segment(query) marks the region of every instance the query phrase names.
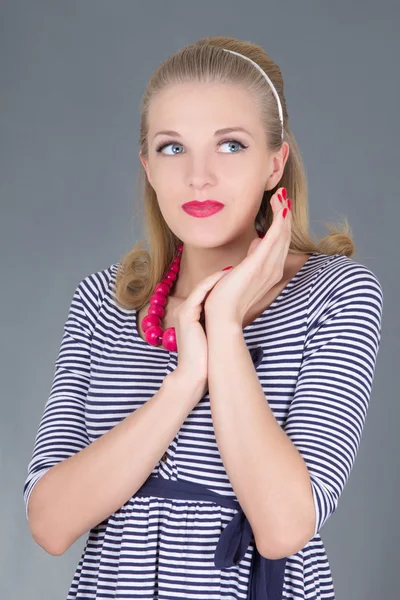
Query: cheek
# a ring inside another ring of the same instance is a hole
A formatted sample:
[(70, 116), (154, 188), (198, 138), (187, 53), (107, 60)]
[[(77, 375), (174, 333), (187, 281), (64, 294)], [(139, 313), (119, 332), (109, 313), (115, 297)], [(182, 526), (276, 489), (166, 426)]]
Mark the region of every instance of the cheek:
[(171, 230), (177, 233), (176, 228), (178, 222), (179, 224), (179, 220), (177, 216), (179, 208), (175, 205), (174, 207), (169, 199), (158, 199), (158, 205), (161, 213), (166, 223)]
[[(164, 163), (152, 171), (152, 181), (153, 187), (159, 197), (170, 201), (180, 193), (182, 195), (183, 177), (179, 169), (172, 165), (168, 165)], [(183, 198), (182, 203), (185, 201)]]
[(236, 187), (232, 186), (233, 202), (239, 207), (243, 202), (243, 210), (245, 210), (249, 213), (257, 213), (262, 201), (264, 190), (264, 182), (260, 182), (259, 173), (255, 173), (253, 177), (239, 178), (236, 179)]

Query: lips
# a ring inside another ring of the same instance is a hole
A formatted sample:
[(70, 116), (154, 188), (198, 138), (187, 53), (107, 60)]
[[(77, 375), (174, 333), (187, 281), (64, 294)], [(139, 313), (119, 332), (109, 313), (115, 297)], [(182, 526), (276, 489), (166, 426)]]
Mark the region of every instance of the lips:
[(213, 214), (220, 211), (225, 205), (217, 201), (209, 200), (203, 201), (205, 202), (193, 201), (189, 202), (182, 205), (183, 210), (192, 216), (200, 218), (211, 216)]
[(190, 202), (185, 203), (182, 207), (185, 208), (190, 208), (192, 207), (202, 209), (218, 207), (222, 207), (225, 205), (215, 200), (211, 200), (199, 201), (195, 200)]

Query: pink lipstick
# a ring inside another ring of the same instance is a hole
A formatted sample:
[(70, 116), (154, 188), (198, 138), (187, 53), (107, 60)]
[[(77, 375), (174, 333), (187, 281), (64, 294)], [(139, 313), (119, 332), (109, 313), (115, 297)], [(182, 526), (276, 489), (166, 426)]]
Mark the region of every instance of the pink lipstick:
[(221, 203), (213, 200), (207, 200), (200, 202), (195, 200), (195, 201), (188, 202), (182, 205), (183, 210), (190, 215), (198, 218), (202, 218), (210, 216), (215, 213), (220, 211), (225, 205)]

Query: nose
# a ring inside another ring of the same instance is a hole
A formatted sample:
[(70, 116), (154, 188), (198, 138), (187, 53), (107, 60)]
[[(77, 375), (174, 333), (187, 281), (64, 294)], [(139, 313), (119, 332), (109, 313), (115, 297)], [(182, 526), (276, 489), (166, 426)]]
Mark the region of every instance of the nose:
[(197, 190), (201, 190), (210, 185), (211, 186), (215, 185), (216, 181), (216, 176), (210, 160), (205, 157), (198, 157), (191, 160), (188, 166), (187, 174), (186, 176), (188, 185)]

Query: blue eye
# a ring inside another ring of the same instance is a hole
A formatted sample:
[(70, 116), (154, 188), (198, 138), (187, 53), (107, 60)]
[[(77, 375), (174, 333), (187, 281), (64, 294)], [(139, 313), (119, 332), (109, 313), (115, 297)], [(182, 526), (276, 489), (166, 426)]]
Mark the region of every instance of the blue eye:
[(158, 153), (162, 153), (163, 149), (169, 146), (175, 145), (180, 146), (178, 145), (182, 145), (177, 142), (175, 142), (174, 141), (162, 145), (157, 148), (156, 151)]
[[(236, 144), (240, 146), (240, 149), (237, 151), (239, 152), (234, 152), (232, 153), (236, 153), (240, 152), (245, 149), (249, 147), (247, 146), (246, 146), (237, 140), (233, 139), (229, 139), (231, 140), (224, 140), (218, 145), (222, 145), (226, 143), (229, 144)], [(229, 153), (231, 153), (230, 151)]]
[[(240, 148), (237, 152), (227, 152), (233, 154), (238, 153), (244, 150), (249, 147), (234, 139), (228, 139), (230, 140), (225, 140), (221, 141), (218, 145), (220, 146), (227, 143), (233, 144), (237, 144), (241, 147)], [(163, 149), (167, 147), (175, 145), (176, 146), (183, 146), (179, 142), (173, 141), (168, 143), (160, 145), (156, 150), (157, 153), (162, 153)], [(173, 153), (176, 154), (181, 154), (181, 152), (177, 152), (179, 153)]]

